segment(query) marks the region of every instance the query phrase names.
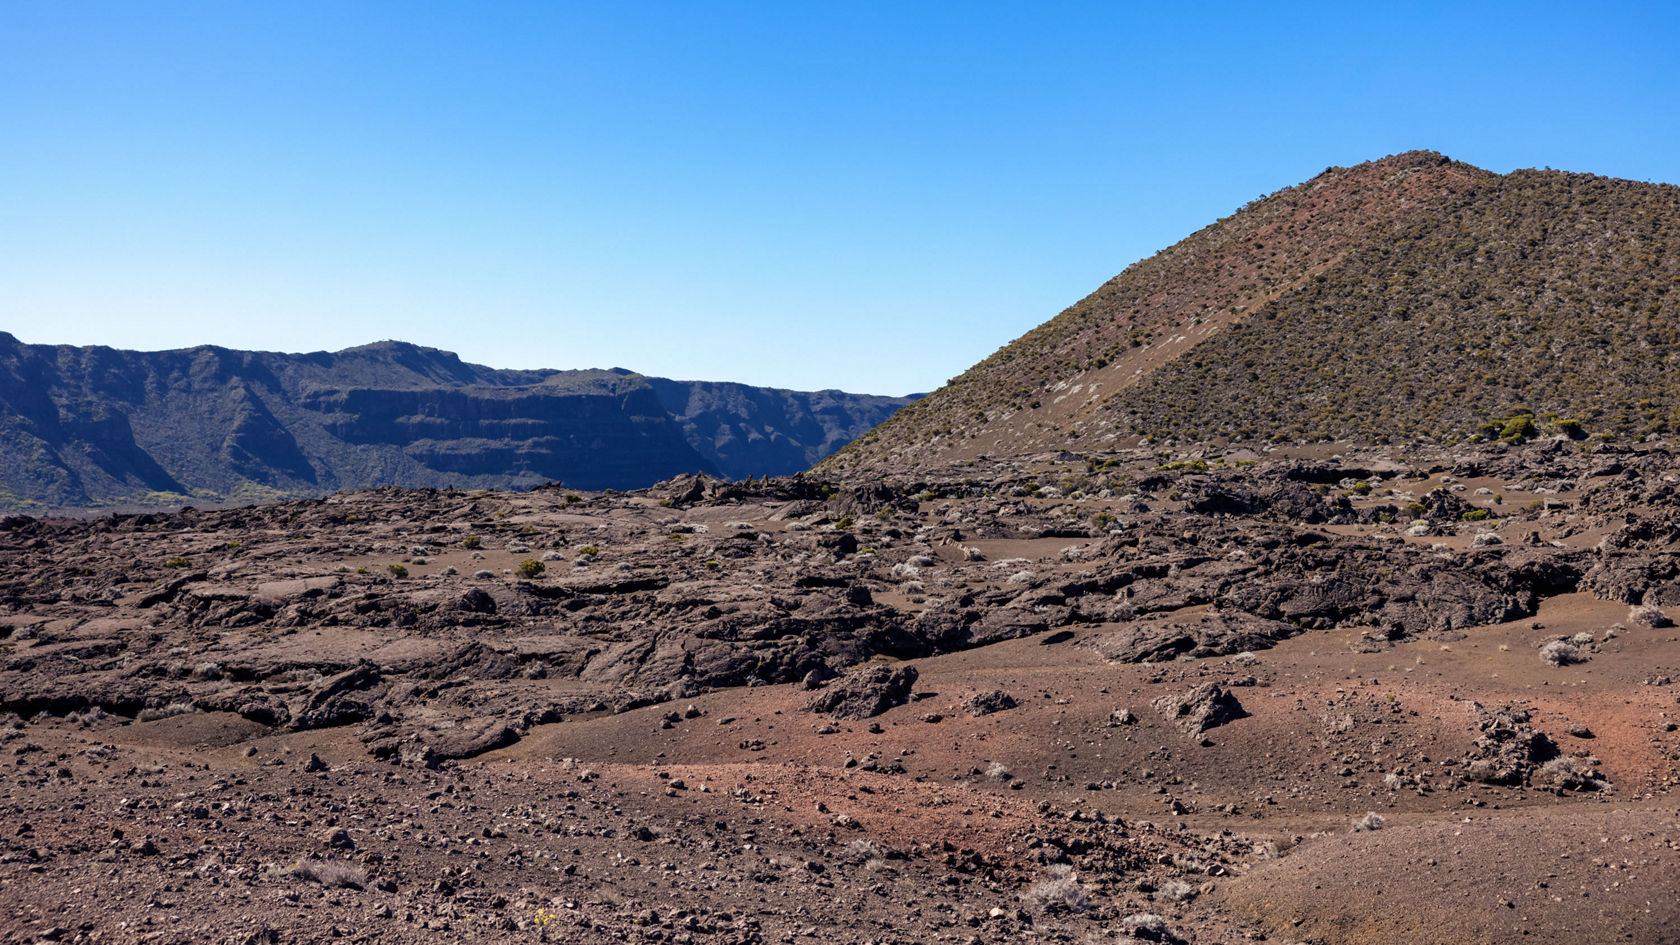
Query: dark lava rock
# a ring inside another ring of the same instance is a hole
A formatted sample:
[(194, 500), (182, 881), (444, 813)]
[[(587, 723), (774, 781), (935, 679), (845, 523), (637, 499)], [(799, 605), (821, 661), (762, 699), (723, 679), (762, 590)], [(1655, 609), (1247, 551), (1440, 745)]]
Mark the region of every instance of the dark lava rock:
[(367, 662), (355, 668), (323, 680), (311, 693), (302, 711), (296, 714), (292, 722), (293, 727), (300, 730), (328, 727), (363, 721), (374, 716), (374, 695), (366, 691), (381, 685), (381, 675), (377, 667)]
[(847, 674), (813, 699), (808, 705), (810, 711), (830, 714), (842, 719), (861, 719), (870, 718), (909, 701), (911, 690), (918, 676), (917, 670), (911, 666), (896, 667), (876, 665), (856, 670)]
[(1001, 690), (993, 690), (988, 692), (977, 693), (963, 703), (963, 708), (972, 716), (978, 717), (1018, 707), (1017, 702), (1010, 694)]
[(1445, 488), (1434, 488), (1427, 493), (1418, 501), (1424, 508), (1423, 514), (1419, 516), (1433, 524), (1439, 524), (1460, 521), (1465, 513), (1476, 511), (1476, 506)]
[(1200, 488), (1187, 504), (1187, 509), (1197, 514), (1259, 516), (1275, 521), (1323, 524), (1352, 514), (1351, 505), (1344, 496), (1322, 496), (1302, 482), (1285, 481), (1252, 487), (1231, 483), (1208, 484)]
[(1509, 706), (1501, 706), (1489, 709), (1473, 704), (1479, 735), (1465, 771), (1466, 779), (1488, 783), (1512, 785), (1525, 783), (1535, 768), (1559, 755), (1559, 749), (1549, 737), (1533, 728), (1527, 710)]
[(816, 537), (816, 544), (820, 549), (833, 555), (837, 560), (856, 554), (859, 546), (856, 536), (850, 532), (840, 531), (821, 534)]
[(1265, 649), (1302, 631), (1292, 624), (1238, 612), (1212, 612), (1185, 619), (1171, 619), (1160, 622), (1140, 621), (1095, 638), (1091, 645), (1107, 660), (1127, 663), (1169, 661), (1185, 654), (1199, 658)]
[(463, 593), (458, 602), (458, 607), (463, 611), (471, 613), (492, 614), (498, 609), (495, 600), (485, 590), (476, 588)]
[(460, 759), (472, 757), (513, 744), (520, 738), (519, 730), (496, 718), (470, 721), (442, 731), (427, 739), (426, 743), (435, 757), (441, 759)]
[(719, 481), (712, 477), (701, 474), (684, 474), (657, 484), (649, 489), (650, 493), (663, 499), (673, 507), (682, 507), (702, 501), (705, 497), (709, 486), (715, 488)]
[(290, 719), (290, 712), (287, 706), (271, 699), (259, 698), (239, 705), (235, 710), (242, 717), (253, 722), (270, 727), (284, 726)]
[(1223, 686), (1217, 683), (1204, 683), (1184, 693), (1164, 696), (1152, 704), (1185, 733), (1194, 735), (1249, 715), (1234, 696)]

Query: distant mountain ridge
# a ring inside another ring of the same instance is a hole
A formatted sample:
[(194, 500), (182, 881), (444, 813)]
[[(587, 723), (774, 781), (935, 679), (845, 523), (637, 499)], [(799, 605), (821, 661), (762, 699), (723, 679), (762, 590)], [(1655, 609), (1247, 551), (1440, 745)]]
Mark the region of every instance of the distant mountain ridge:
[(1162, 441), (1458, 440), (1527, 410), (1536, 429), (1625, 436), (1680, 431), (1680, 187), (1545, 170), (1497, 174), (1425, 150), (1324, 173), (1249, 204), (1124, 272), (827, 460), (820, 471), (848, 475), (1067, 450), (1089, 453)]
[(580, 489), (637, 488), (680, 473), (703, 472), (732, 479), (799, 472), (915, 398), (777, 390), (738, 384), (652, 379), (626, 370), (502, 370), (466, 363), (453, 353), (400, 342), (382, 342), (339, 351), (302, 354), (241, 351), (207, 346), (160, 352), (27, 344), (0, 331), (0, 507), (44, 509), (267, 499), (385, 485), (479, 488), (522, 487), (556, 480)]

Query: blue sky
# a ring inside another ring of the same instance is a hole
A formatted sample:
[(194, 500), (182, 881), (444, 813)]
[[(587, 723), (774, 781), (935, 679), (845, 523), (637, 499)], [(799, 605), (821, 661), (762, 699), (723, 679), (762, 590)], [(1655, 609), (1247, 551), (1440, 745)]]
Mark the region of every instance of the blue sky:
[(1342, 165), (1427, 147), (1496, 171), (1542, 165), (1645, 180), (1680, 182), (1680, 15), (1675, 4), (987, 3), (983, 2), (195, 3), (0, 0), (0, 327), (27, 341), (157, 349), (205, 344), (292, 351), (334, 349), (391, 337), (450, 350), (498, 367), (625, 367), (663, 376), (888, 393), (931, 389), (1075, 301), (1124, 268), (1260, 195)]

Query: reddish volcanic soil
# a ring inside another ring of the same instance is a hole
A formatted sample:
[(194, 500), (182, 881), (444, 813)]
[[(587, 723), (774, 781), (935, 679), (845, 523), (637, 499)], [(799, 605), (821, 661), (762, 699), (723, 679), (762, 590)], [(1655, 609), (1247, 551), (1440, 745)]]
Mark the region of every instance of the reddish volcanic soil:
[[(271, 508), (79, 523), (6, 520), (9, 584), (0, 690), (11, 715), (0, 729), (0, 942), (536, 941), (701, 943), (1106, 941), (1453, 942), (1674, 941), (1679, 927), (1680, 631), (1640, 614), (1626, 594), (1672, 609), (1661, 501), (1677, 467), (1666, 452), (1621, 458), (1618, 473), (1555, 457), (1482, 459), (1480, 476), (1395, 471), (1376, 490), (1288, 485), (1305, 460), (1161, 472), (1137, 459), (1133, 493), (1062, 497), (1002, 480), (983, 496), (924, 481), (872, 509), (861, 491), (804, 496), (683, 482), (642, 495), (366, 493)], [(1478, 488), (1502, 493), (1493, 517), (1465, 519), (1451, 495), (1490, 508)], [(1576, 662), (1547, 663), (1540, 650), (1569, 638)], [(1428, 498), (1426, 513), (1391, 522), (1388, 507)], [(881, 712), (811, 711), (826, 699)], [(529, 580), (501, 570), (546, 557)]]

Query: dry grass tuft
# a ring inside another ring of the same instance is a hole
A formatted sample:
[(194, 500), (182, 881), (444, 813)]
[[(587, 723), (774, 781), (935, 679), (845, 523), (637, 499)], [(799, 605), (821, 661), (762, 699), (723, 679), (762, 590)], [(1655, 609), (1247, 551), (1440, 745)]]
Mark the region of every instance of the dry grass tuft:
[(300, 878), (318, 883), (328, 888), (345, 888), (364, 889), (366, 884), (366, 874), (364, 870), (351, 864), (334, 860), (322, 860), (310, 858), (301, 860), (293, 867), (292, 873)]

